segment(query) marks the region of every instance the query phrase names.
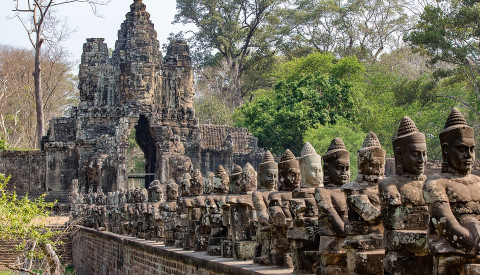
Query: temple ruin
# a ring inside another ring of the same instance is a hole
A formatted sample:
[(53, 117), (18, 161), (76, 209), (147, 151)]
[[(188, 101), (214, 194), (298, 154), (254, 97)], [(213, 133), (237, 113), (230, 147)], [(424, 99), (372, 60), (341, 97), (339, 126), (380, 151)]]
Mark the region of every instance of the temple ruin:
[[(80, 104), (72, 109), (69, 117), (56, 118), (50, 121), (48, 132), (42, 141), (42, 151), (33, 153), (35, 165), (29, 160), (32, 156), (28, 153), (2, 152), (0, 168), (2, 172), (13, 175), (11, 182), (20, 192), (49, 193), (49, 197), (64, 200), (74, 179), (78, 179), (80, 190), (101, 190), (105, 193), (128, 187), (129, 167), (128, 138), (131, 133), (135, 133), (135, 140), (144, 154), (145, 172), (135, 176), (144, 179), (145, 189), (154, 179), (165, 183), (169, 178), (179, 182), (187, 172), (194, 168), (204, 173), (212, 171), (221, 163), (229, 171), (233, 163), (244, 165), (248, 162), (257, 167), (264, 151), (257, 146), (257, 139), (245, 129), (224, 126), (199, 124), (193, 105), (195, 92), (193, 86), (193, 68), (188, 46), (185, 41), (171, 41), (165, 56), (161, 53), (156, 31), (144, 4), (140, 1), (135, 0), (120, 28), (113, 52), (109, 56), (109, 49), (103, 38), (89, 38), (83, 46), (79, 75)], [(26, 174), (36, 175), (28, 182), (23, 182), (21, 178)], [(29, 171), (19, 171), (19, 166), (28, 167)], [(16, 162), (15, 168), (9, 165)]]

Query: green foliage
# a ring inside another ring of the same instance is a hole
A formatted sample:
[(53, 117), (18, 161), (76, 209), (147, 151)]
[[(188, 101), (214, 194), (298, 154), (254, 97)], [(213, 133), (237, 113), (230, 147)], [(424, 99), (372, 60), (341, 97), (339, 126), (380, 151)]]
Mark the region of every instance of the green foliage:
[(128, 144), (127, 153), (129, 156), (128, 161), (129, 173), (145, 173), (145, 167), (146, 163), (145, 159), (144, 154), (140, 147), (136, 141), (136, 129), (132, 128), (128, 137)]
[(351, 122), (344, 119), (340, 119), (334, 124), (328, 124), (323, 125), (319, 123), (310, 128), (303, 134), (303, 142), (310, 142), (319, 154), (321, 155), (325, 154), (332, 140), (336, 137), (341, 137), (344, 142), (347, 149), (350, 153), (351, 178), (354, 179), (357, 174), (357, 156), (356, 151), (361, 147), (366, 134), (360, 130)]
[[(427, 53), (431, 57), (430, 64), (437, 64), (437, 71), (435, 75), (439, 78), (446, 78), (449, 80), (459, 80), (459, 75), (463, 75), (461, 81), (467, 80), (469, 85), (464, 89), (464, 93), (439, 94), (439, 96), (451, 98), (468, 108), (471, 113), (475, 115), (477, 121), (480, 114), (480, 84), (478, 76), (478, 72), (480, 68), (480, 50), (478, 42), (480, 39), (480, 16), (479, 1), (461, 0), (440, 0), (434, 5), (429, 5), (425, 7), (414, 29), (404, 37), (415, 50)], [(445, 63), (451, 65), (445, 67)]]
[(210, 96), (202, 98), (195, 100), (194, 105), (196, 113), (196, 117), (198, 118), (200, 123), (206, 124), (223, 125), (233, 125), (233, 112), (231, 109), (227, 108), (225, 104), (214, 96)]
[(8, 148), (6, 141), (7, 140), (2, 139), (0, 135), (0, 150), (7, 150), (7, 146)]
[[(15, 241), (21, 242), (16, 247), (22, 251), (29, 242), (36, 242), (37, 246), (41, 246), (47, 244), (55, 244), (52, 240), (55, 233), (45, 226), (45, 220), (50, 214), (49, 210), (53, 207), (54, 203), (46, 203), (43, 195), (32, 201), (26, 196), (19, 198), (15, 192), (11, 192), (7, 190), (7, 186), (9, 178), (0, 173), (0, 239)], [(41, 258), (43, 255), (41, 251), (36, 251), (35, 253), (32, 252), (27, 256), (32, 257)]]

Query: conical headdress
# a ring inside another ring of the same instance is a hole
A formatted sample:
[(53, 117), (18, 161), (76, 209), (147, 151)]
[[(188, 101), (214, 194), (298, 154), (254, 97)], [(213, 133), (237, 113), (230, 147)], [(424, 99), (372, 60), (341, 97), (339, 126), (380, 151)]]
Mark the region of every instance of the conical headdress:
[(424, 133), (419, 132), (413, 120), (409, 116), (404, 116), (398, 128), (397, 134), (396, 138), (392, 142), (394, 151), (398, 147), (402, 148), (412, 143), (424, 143), (426, 142)]
[(345, 146), (342, 139), (337, 137), (331, 141), (330, 146), (329, 146), (327, 151), (323, 157), (324, 162), (328, 161), (330, 158), (339, 157), (344, 157), (349, 158), (350, 155)]
[(372, 154), (376, 156), (385, 156), (386, 151), (382, 148), (377, 136), (374, 132), (369, 132), (364, 140), (362, 147), (358, 151), (358, 159), (359, 163), (364, 160), (362, 160), (362, 156), (366, 157), (368, 159), (370, 158)]
[(316, 162), (321, 163), (321, 156), (318, 154), (317, 153), (314, 147), (308, 142), (306, 142), (303, 147), (301, 153), (301, 157), (299, 161), (302, 162), (308, 161), (312, 162)]
[(226, 174), (226, 172), (225, 168), (221, 165), (219, 165), (215, 173), (216, 178), (217, 177), (220, 177), (221, 174)]
[(231, 178), (235, 178), (240, 176), (243, 170), (242, 169), (239, 165), (236, 164), (235, 163), (232, 171), (232, 174), (230, 176)]
[(288, 149), (286, 149), (284, 153), (282, 155), (279, 163), (281, 163), (292, 160), (295, 160), (295, 157), (293, 153)]
[(269, 150), (268, 150), (264, 153), (262, 161), (258, 168), (259, 172), (259, 175), (263, 170), (268, 169), (278, 169), (278, 165), (275, 161), (273, 156)]
[(453, 139), (460, 138), (474, 138), (474, 131), (472, 127), (468, 126), (464, 117), (458, 109), (454, 107), (451, 112), (446, 121), (444, 129), (439, 135), (441, 144), (448, 142)]

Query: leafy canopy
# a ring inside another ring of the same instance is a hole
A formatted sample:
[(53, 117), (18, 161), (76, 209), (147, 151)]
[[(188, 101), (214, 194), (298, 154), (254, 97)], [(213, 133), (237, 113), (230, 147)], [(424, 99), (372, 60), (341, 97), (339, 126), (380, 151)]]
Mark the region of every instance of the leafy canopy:
[(312, 54), (307, 57), (295, 59), (279, 67), (276, 73), (278, 79), (273, 90), (261, 90), (256, 92), (256, 96), (252, 102), (243, 104), (239, 109), (235, 118), (238, 126), (247, 127), (253, 134), (259, 138), (260, 145), (271, 150), (274, 154), (280, 154), (288, 148), (298, 155), (303, 145), (303, 133), (318, 123), (323, 124), (335, 124), (338, 118), (342, 117), (348, 120), (352, 118), (352, 112), (354, 105), (350, 80), (356, 76), (363, 70), (363, 66), (354, 58), (346, 58), (335, 63), (333, 56), (324, 54)]
[[(53, 239), (54, 232), (45, 226), (45, 220), (50, 214), (49, 210), (53, 207), (54, 203), (46, 203), (43, 195), (32, 201), (26, 195), (22, 198), (18, 197), (16, 193), (7, 190), (7, 185), (10, 178), (0, 173), (0, 239), (16, 241), (21, 241), (17, 246), (18, 250), (23, 250), (28, 243), (35, 242), (40, 246), (48, 244), (54, 244)], [(41, 251), (34, 255), (32, 251), (30, 257), (35, 256), (37, 257), (42, 256)]]

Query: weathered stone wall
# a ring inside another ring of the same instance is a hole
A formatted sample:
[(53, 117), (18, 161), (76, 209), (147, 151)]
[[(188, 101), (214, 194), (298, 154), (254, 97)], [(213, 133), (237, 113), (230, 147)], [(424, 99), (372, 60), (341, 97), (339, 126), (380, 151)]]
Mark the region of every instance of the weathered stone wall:
[(210, 256), (202, 255), (204, 253), (184, 251), (180, 249), (168, 249), (158, 243), (119, 235), (107, 232), (102, 232), (82, 227), (75, 235), (73, 241), (73, 256), (75, 269), (78, 275), (97, 274), (133, 274), (137, 275), (148, 274), (168, 275), (175, 274), (207, 275), (222, 274), (291, 274), (291, 269), (276, 269), (255, 265), (248, 261), (232, 263), (231, 260)]
[(11, 175), (8, 188), (11, 190), (15, 187), (17, 194), (24, 194), (28, 193), (32, 195), (41, 194), (45, 192), (45, 174), (46, 176), (45, 155), (40, 151), (6, 151), (0, 150), (0, 173), (7, 175)]
[(0, 238), (0, 270), (6, 270), (8, 269), (4, 266), (6, 265), (10, 265), (15, 263), (18, 254), (15, 250), (15, 244), (14, 242), (2, 240)]

